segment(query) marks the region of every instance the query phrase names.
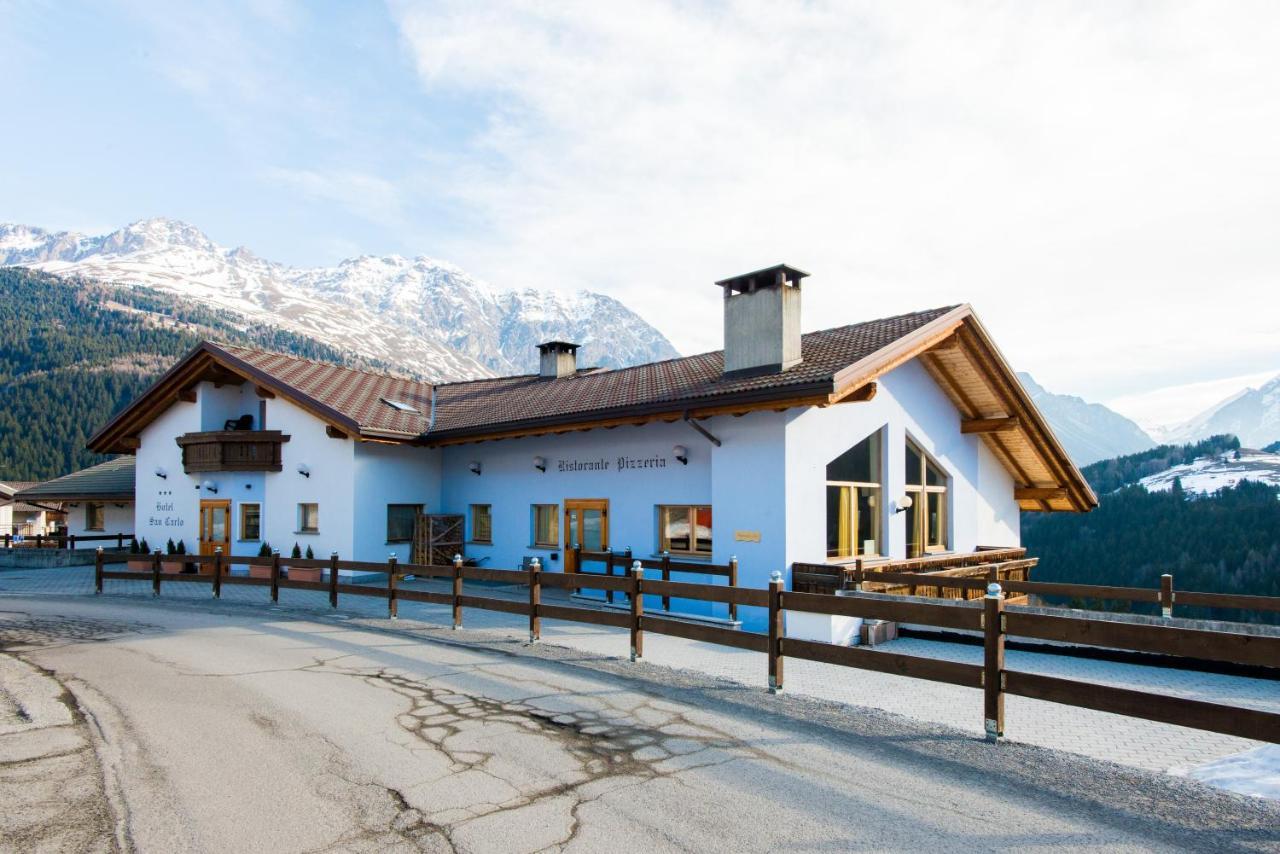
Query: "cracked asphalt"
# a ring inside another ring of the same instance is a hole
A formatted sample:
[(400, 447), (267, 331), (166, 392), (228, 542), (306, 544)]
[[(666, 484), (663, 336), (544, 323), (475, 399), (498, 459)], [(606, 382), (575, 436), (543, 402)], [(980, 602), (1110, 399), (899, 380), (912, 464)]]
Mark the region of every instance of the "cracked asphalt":
[(0, 851), (494, 851), (1017, 850), (1052, 846), (1064, 850), (1280, 850), (1280, 805), (1210, 789), (1194, 782), (1019, 744), (988, 745), (970, 735), (881, 712), (762, 691), (757, 687), (542, 643), (522, 645), (503, 633), (301, 614), (259, 606), (8, 596), (0, 607)]

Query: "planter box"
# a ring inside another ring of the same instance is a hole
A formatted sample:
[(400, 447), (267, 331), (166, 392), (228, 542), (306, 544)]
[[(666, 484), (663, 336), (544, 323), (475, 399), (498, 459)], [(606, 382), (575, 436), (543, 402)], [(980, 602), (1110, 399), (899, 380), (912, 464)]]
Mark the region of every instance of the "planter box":
[(152, 569), (152, 561), (149, 559), (136, 559), (127, 561), (127, 569), (130, 571), (141, 571), (150, 572)]
[(161, 563), (161, 572), (164, 574), (181, 574), (186, 564), (185, 558), (179, 560), (174, 557), (162, 558)]
[(287, 569), (288, 578), (292, 580), (307, 582), (319, 582), (323, 580), (323, 568), (285, 567), (281, 569)]
[[(863, 618), (794, 611), (786, 613), (785, 622), (785, 633), (787, 637), (845, 646), (858, 645), (863, 624)], [(835, 595), (842, 595), (842, 590)]]
[(271, 579), (271, 567), (266, 565), (249, 565), (249, 578)]
[(894, 640), (898, 637), (898, 626), (896, 622), (880, 620), (866, 620), (861, 629), (861, 639), (863, 644), (874, 646)]

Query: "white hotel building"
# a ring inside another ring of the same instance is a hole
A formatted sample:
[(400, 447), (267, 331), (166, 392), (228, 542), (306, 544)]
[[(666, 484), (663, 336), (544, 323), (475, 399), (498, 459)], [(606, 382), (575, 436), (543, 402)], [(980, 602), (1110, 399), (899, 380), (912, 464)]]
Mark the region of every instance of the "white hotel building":
[(1087, 511), (1097, 500), (967, 304), (800, 334), (801, 270), (780, 266), (716, 283), (723, 288), (725, 350), (623, 369), (578, 367), (573, 343), (544, 343), (539, 374), (434, 385), (215, 343), (198, 346), (90, 440), (93, 451), (136, 455), (136, 534), (154, 544), (181, 539), (205, 552), (256, 554), (264, 541), (286, 554), (294, 545), (357, 560), (408, 559), (417, 514), (457, 514), (465, 519), (465, 555), (497, 568), (519, 567), (525, 557), (538, 556), (548, 571), (573, 571), (571, 544), (722, 563), (739, 558), (741, 585), (761, 587), (776, 569), (788, 576), (792, 563), (888, 558), (1019, 544), (1019, 510)]

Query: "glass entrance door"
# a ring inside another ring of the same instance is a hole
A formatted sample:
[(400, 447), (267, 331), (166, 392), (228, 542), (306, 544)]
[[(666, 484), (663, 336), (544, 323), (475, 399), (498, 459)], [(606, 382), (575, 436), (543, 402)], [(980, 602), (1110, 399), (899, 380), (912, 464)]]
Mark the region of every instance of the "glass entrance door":
[(200, 546), (199, 555), (213, 555), (216, 548), (221, 548), (224, 555), (230, 555), (230, 500), (207, 500), (200, 503), (200, 524), (199, 529)]
[(608, 548), (608, 499), (565, 499), (565, 572), (575, 572), (579, 569), (575, 562), (574, 545), (580, 545), (582, 551), (602, 551)]

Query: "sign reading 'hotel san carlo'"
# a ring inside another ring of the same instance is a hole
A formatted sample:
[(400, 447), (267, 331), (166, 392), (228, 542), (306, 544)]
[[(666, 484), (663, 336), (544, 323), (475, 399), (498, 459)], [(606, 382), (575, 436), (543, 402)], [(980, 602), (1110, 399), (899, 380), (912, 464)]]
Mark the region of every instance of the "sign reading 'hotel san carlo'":
[[(157, 500), (155, 504), (155, 514), (164, 514), (149, 516), (148, 525), (152, 527), (166, 527), (179, 528), (184, 526), (185, 521), (181, 516), (167, 515), (176, 512), (175, 503), (171, 500)], [(162, 492), (161, 496), (171, 494), (167, 492)]]
[(649, 457), (633, 457), (620, 455), (615, 458), (603, 457), (588, 459), (562, 459), (557, 461), (557, 471), (561, 473), (614, 471), (620, 473), (628, 471), (648, 469), (664, 469), (668, 467), (667, 457), (657, 455)]

